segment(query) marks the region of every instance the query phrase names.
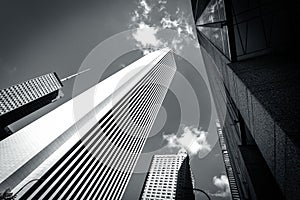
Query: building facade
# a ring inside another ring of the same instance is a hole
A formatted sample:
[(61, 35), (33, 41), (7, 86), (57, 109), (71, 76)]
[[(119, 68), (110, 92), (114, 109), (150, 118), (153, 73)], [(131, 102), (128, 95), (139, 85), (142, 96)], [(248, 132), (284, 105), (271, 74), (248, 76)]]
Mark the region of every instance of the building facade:
[(219, 141), (221, 149), (223, 159), (228, 179), (229, 185), (231, 192), (231, 196), (232, 200), (240, 200), (240, 193), (238, 188), (240, 188), (237, 184), (236, 178), (237, 174), (235, 174), (232, 165), (232, 163), (230, 155), (229, 155), (225, 139), (223, 133), (222, 129), (219, 122), (216, 123), (217, 127), (217, 130), (219, 138)]
[(298, 116), (299, 108), (299, 79), (300, 75), (298, 53), (295, 47), (299, 46), (299, 41), (290, 36), (299, 34), (297, 27), (297, 14), (300, 10), (299, 5), (295, 0), (288, 3), (277, 0), (272, 1), (264, 0), (257, 1), (239, 0), (191, 0), (198, 38), (214, 99), (220, 120), (220, 126), (227, 146), (228, 154), (232, 163), (232, 167), (241, 199), (299, 199), (300, 181), (299, 120)]
[(189, 162), (189, 158), (186, 152), (180, 152), (176, 155), (154, 155), (152, 159), (151, 165), (144, 184), (140, 199), (145, 200), (161, 200), (170, 199), (183, 200), (187, 199), (191, 200), (195, 198), (193, 191), (193, 187), (190, 166)]
[[(47, 114), (0, 142), (1, 156), (1, 162), (0, 187), (2, 191), (11, 188), (14, 194), (21, 190), (16, 196), (20, 199), (121, 199), (154, 121), (176, 70), (176, 66), (171, 49), (163, 49), (151, 53), (133, 63)], [(13, 149), (12, 144), (18, 144)]]
[(27, 115), (36, 110), (50, 103), (59, 97), (59, 92), (63, 85), (62, 84), (56, 73), (51, 73), (32, 79), (16, 85), (0, 90), (0, 140), (1, 140), (11, 135), (7, 126), (12, 123)]

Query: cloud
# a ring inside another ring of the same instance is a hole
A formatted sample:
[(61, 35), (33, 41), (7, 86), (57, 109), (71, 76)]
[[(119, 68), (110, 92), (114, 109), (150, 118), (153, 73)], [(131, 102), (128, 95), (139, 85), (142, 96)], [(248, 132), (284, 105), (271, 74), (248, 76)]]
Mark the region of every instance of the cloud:
[(161, 4), (166, 4), (167, 2), (167, 0), (159, 0), (158, 3)]
[[(192, 26), (191, 25), (193, 22), (191, 13), (187, 14), (185, 12), (178, 8), (172, 13), (166, 11), (167, 0), (152, 1), (146, 0), (137, 0), (137, 9), (131, 13), (131, 23), (128, 28), (134, 28), (136, 29), (128, 39), (133, 39), (136, 43), (136, 47), (143, 51), (145, 54), (149, 52), (153, 51), (157, 49), (167, 47), (172, 48), (175, 53), (179, 53), (187, 43), (187, 37), (194, 39), (196, 39), (196, 36)], [(174, 37), (169, 37), (164, 34), (159, 34), (166, 29), (170, 29), (176, 31)], [(198, 44), (197, 41), (193, 43), (197, 48)]]
[(133, 34), (133, 38), (144, 47), (148, 48), (153, 46), (153, 47), (161, 45), (161, 41), (156, 37), (156, 34), (158, 30), (157, 28), (151, 27), (148, 25), (144, 23), (140, 23), (139, 25), (139, 29), (136, 30)]
[(186, 36), (190, 37), (194, 39), (196, 38), (194, 33), (193, 28), (191, 25), (191, 23), (188, 19), (189, 16), (185, 14), (185, 12), (179, 10), (181, 9), (177, 8), (175, 15), (172, 16), (167, 12), (165, 10), (164, 14), (165, 14), (160, 21), (162, 28), (168, 28), (176, 30), (179, 37)]
[(179, 134), (167, 134), (163, 135), (163, 138), (168, 142), (167, 146), (170, 148), (182, 148), (186, 149), (190, 156), (199, 156), (197, 157), (202, 158), (205, 156), (211, 151), (211, 147), (209, 143), (207, 141), (207, 135), (208, 133), (200, 129), (191, 126), (187, 126), (183, 128), (183, 132)]
[(142, 23), (147, 23), (151, 20), (151, 16), (149, 15), (152, 10), (153, 5), (151, 6), (145, 1), (147, 0), (139, 0), (137, 4), (137, 9), (133, 11), (131, 18), (131, 21), (134, 23), (129, 25), (131, 27), (136, 27), (136, 25), (139, 26), (139, 23), (144, 22)]
[(147, 3), (145, 0), (141, 0), (140, 3), (141, 8), (142, 6), (143, 12), (142, 14), (146, 17), (147, 17), (151, 10), (151, 8)]
[(162, 18), (160, 22), (161, 22), (163, 28), (177, 28), (179, 25), (179, 21), (177, 20), (172, 20), (170, 19), (170, 15), (166, 15), (166, 16)]
[(164, 5), (160, 5), (160, 6), (158, 10), (159, 12), (163, 11), (166, 7)]
[(223, 197), (227, 197), (231, 195), (230, 190), (228, 178), (226, 175), (221, 175), (220, 177), (214, 176), (212, 181), (214, 185), (218, 188), (218, 191), (215, 193), (210, 193), (211, 196)]

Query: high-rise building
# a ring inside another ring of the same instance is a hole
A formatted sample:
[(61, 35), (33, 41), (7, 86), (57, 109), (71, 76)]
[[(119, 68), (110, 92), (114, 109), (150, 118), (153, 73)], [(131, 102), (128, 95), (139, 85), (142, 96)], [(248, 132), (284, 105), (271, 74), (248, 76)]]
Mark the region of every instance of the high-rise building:
[(172, 79), (176, 71), (176, 66), (171, 49), (163, 49), (151, 53), (134, 62), (81, 94), (77, 96), (0, 142), (0, 190), (4, 192), (7, 188), (11, 188), (14, 194), (21, 190), (17, 195), (19, 199), (121, 199), (136, 163), (141, 152)]
[(191, 0), (198, 38), (208, 77), (213, 98), (220, 121), (220, 127), (227, 149), (227, 155), (230, 160), (238, 191), (241, 199), (300, 199), (300, 154), (299, 119), (300, 85), (299, 54), (297, 50), (299, 43), (293, 36), (299, 35), (298, 21), (299, 5), (297, 1), (261, 0), (256, 1), (242, 0)]
[(188, 199), (191, 200), (195, 198), (193, 191), (193, 186), (190, 167), (189, 161), (189, 157), (185, 151), (181, 151), (176, 155), (173, 154), (169, 155), (154, 155), (152, 159), (151, 164), (143, 188), (140, 198), (142, 200), (162, 200), (169, 199), (184, 200)]
[(48, 104), (54, 100), (59, 97), (59, 91), (63, 86), (61, 82), (56, 73), (51, 73), (32, 79), (16, 85), (0, 90), (0, 141), (8, 136), (9, 136), (9, 132), (5, 131), (5, 127), (10, 124), (14, 122), (36, 110)]
[(225, 139), (223, 133), (222, 129), (219, 122), (216, 123), (217, 127), (217, 130), (219, 138), (219, 141), (221, 149), (222, 155), (224, 162), (225, 167), (227, 176), (228, 178), (229, 185), (231, 192), (232, 200), (239, 200), (241, 199), (236, 181), (236, 175), (233, 170), (232, 163), (231, 159), (229, 155)]

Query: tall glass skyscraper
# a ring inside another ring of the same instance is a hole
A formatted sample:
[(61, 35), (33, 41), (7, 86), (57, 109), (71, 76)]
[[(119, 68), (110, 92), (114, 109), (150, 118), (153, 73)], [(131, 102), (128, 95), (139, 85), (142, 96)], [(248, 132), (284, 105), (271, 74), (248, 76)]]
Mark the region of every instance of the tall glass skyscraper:
[[(151, 53), (133, 63), (74, 98), (0, 142), (0, 169), (0, 190), (3, 191), (9, 187), (15, 192), (25, 186), (17, 196), (21, 199), (121, 199), (136, 163), (176, 70), (176, 66), (171, 49), (163, 49)], [(11, 146), (18, 143), (15, 149)]]

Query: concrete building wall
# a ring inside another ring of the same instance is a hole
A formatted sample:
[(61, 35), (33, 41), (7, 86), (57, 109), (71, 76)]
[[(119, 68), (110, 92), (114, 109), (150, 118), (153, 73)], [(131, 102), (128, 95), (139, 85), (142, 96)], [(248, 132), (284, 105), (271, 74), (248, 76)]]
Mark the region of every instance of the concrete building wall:
[(204, 51), (208, 52), (209, 56), (213, 61), (216, 69), (210, 69), (207, 65), (207, 70), (210, 75), (211, 85), (216, 90), (215, 94), (219, 92), (215, 97), (215, 101), (220, 101), (222, 96), (220, 91), (226, 88), (238, 109), (246, 125), (250, 131), (257, 145), (269, 168), (287, 199), (296, 199), (300, 197), (298, 193), (300, 182), (300, 176), (298, 170), (300, 166), (299, 148), (298, 144), (297, 135), (299, 132), (296, 121), (298, 121), (297, 112), (299, 107), (297, 104), (299, 98), (297, 91), (299, 91), (298, 80), (299, 74), (298, 70), (290, 70), (296, 68), (296, 63), (291, 62), (285, 55), (275, 56), (270, 55), (254, 58), (240, 62), (232, 63), (227, 59), (207, 41), (207, 39), (199, 34), (200, 43)]
[[(262, 199), (266, 195), (268, 186), (275, 188), (279, 187), (286, 199), (299, 199), (300, 181), (299, 126), (300, 122), (299, 118), (300, 86), (299, 81), (300, 73), (297, 48), (300, 41), (293, 36), (298, 36), (297, 25), (297, 14), (299, 10), (299, 4), (295, 1), (285, 2), (277, 0), (270, 1), (266, 0), (255, 1), (241, 0), (226, 0), (216, 1), (212, 0), (192, 1), (192, 6), (198, 33), (198, 37), (204, 59), (219, 117), (224, 120), (224, 135), (229, 144), (229, 148), (241, 180), (246, 180), (248, 191), (252, 199)], [(230, 57), (217, 46), (222, 42), (223, 35), (218, 35), (218, 29), (223, 30), (225, 25), (229, 31), (224, 35), (229, 38)], [(225, 22), (220, 22), (218, 15), (225, 10), (226, 14)], [(259, 179), (259, 176), (263, 176), (270, 173), (270, 180)], [(207, 37), (207, 32), (211, 32), (215, 37)], [(273, 186), (269, 185), (271, 179), (275, 180)], [(207, 17), (201, 18), (202, 12)], [(265, 182), (265, 186), (260, 183)], [(243, 197), (248, 199), (247, 195)]]

